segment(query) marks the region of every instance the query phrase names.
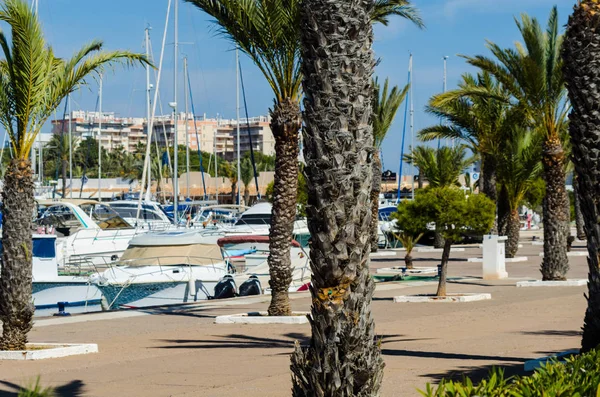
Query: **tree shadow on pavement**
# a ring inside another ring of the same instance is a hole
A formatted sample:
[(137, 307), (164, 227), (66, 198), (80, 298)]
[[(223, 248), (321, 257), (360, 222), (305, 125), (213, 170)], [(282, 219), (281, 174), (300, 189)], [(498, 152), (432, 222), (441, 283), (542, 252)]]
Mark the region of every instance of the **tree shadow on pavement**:
[[(459, 381), (466, 377), (470, 378), (474, 384), (477, 384), (487, 377), (494, 368), (502, 369), (506, 378), (514, 376), (524, 376), (532, 373), (524, 370), (524, 363), (515, 363), (513, 364), (499, 364), (479, 366), (462, 366), (455, 369), (437, 373), (423, 374), (421, 377), (432, 378), (436, 383), (441, 381), (442, 379), (449, 380)], [(424, 384), (420, 389), (425, 390), (425, 384)]]
[[(244, 334), (214, 335), (212, 339), (178, 339), (160, 340), (169, 344), (155, 347), (159, 349), (225, 349), (229, 348), (242, 349), (248, 349), (289, 348), (293, 348), (296, 340), (302, 345), (309, 343), (311, 335), (302, 333), (287, 333), (278, 338), (271, 338), (255, 336)], [(430, 338), (403, 338), (406, 336), (397, 334), (395, 335), (379, 335), (378, 338), (382, 343), (405, 342), (432, 339)]]
[(524, 335), (543, 336), (551, 336), (572, 337), (578, 337), (578, 338), (582, 336), (582, 330), (543, 330), (541, 331), (521, 331), (520, 333)]
[[(74, 380), (62, 386), (54, 386), (52, 395), (56, 397), (76, 397), (85, 395), (85, 384), (80, 380)], [(35, 385), (35, 380), (26, 385), (22, 386), (6, 381), (0, 381), (0, 386), (9, 389), (7, 390), (0, 390), (0, 397), (17, 397), (19, 392), (27, 390)]]

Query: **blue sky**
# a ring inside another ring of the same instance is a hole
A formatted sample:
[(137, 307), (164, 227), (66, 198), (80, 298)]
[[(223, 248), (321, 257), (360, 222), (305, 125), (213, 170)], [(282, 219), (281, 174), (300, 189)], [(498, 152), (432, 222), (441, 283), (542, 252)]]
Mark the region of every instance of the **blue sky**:
[[(448, 56), (448, 88), (454, 87), (463, 73), (471, 70), (457, 54), (486, 54), (485, 39), (490, 40), (504, 46), (511, 46), (519, 37), (513, 18), (523, 12), (539, 18), (544, 25), (553, 5), (557, 4), (562, 26), (566, 21), (576, 0), (414, 0), (414, 4), (419, 8), (426, 25), (426, 30), (420, 30), (400, 19), (393, 20), (389, 27), (377, 26), (375, 33), (375, 51), (381, 62), (375, 73), (382, 78), (389, 77), (393, 84), (405, 86), (406, 82), (409, 52), (414, 54), (414, 86), (415, 130), (436, 122), (422, 111), (429, 97), (442, 90), (443, 74), (443, 56)], [(39, 0), (39, 13), (49, 42), (60, 56), (68, 56), (84, 43), (95, 38), (104, 40), (107, 49), (126, 49), (143, 52), (144, 28), (149, 24), (152, 28), (151, 34), (155, 56), (158, 60), (168, 0), (105, 0), (101, 2), (89, 0)], [(180, 53), (188, 55), (196, 112), (213, 118), (218, 114), (228, 118), (235, 118), (235, 54), (229, 41), (217, 36), (208, 16), (187, 3), (180, 3)], [(104, 82), (103, 110), (114, 112), (122, 116), (144, 116), (145, 74), (142, 68), (125, 70), (118, 68), (106, 75)], [(250, 115), (266, 114), (272, 103), (272, 95), (261, 74), (246, 57), (241, 56)], [(402, 108), (383, 146), (384, 166), (396, 171), (399, 163), (403, 119), (404, 115)], [(172, 100), (173, 86), (173, 48), (170, 44), (166, 50), (161, 96), (164, 104)], [(73, 95), (73, 109), (93, 110), (96, 104), (97, 84), (94, 82)], [(173, 43), (172, 19), (167, 44)], [(178, 102), (183, 104), (183, 95)]]

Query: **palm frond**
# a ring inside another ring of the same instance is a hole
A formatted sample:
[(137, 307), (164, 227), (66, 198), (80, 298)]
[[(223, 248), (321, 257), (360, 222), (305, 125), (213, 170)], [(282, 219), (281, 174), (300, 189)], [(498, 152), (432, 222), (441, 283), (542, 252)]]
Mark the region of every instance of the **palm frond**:
[(374, 92), (373, 96), (372, 105), (373, 110), (372, 117), (373, 132), (375, 147), (380, 148), (394, 120), (400, 106), (405, 99), (409, 89), (408, 83), (401, 91), (396, 85), (389, 92), (389, 79), (385, 79), (383, 90), (376, 78), (373, 82), (373, 88)]
[(417, 8), (412, 5), (410, 1), (406, 0), (375, 0), (372, 13), (372, 20), (381, 24), (387, 26), (389, 22), (389, 17), (394, 15), (399, 16), (413, 23), (421, 29), (425, 27), (424, 23)]

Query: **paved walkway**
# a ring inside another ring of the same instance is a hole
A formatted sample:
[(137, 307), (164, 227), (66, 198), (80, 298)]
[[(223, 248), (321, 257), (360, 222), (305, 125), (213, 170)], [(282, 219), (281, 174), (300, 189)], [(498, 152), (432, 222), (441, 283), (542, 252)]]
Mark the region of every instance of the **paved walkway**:
[[(212, 320), (215, 315), (267, 309), (268, 303), (264, 298), (247, 301), (237, 300), (232, 303), (208, 303), (175, 310), (155, 310), (76, 316), (70, 319), (39, 320), (30, 337), (33, 342), (98, 342), (100, 354), (34, 362), (0, 362), (0, 396), (14, 396), (17, 385), (26, 385), (40, 375), (42, 384), (56, 387), (59, 396), (244, 396), (277, 397), (290, 395), (289, 357), (295, 340), (306, 342), (311, 331), (308, 325), (269, 325), (263, 326), (215, 325)], [(506, 264), (511, 279), (493, 282), (480, 280), (481, 264), (465, 262), (464, 258), (480, 256), (481, 249), (471, 248), (452, 254), (449, 276), (465, 278), (449, 285), (449, 292), (487, 292), (492, 294), (492, 301), (455, 304), (394, 304), (391, 299), (394, 295), (435, 292), (435, 282), (416, 287), (400, 283), (379, 284), (373, 304), (377, 330), (383, 339), (382, 349), (386, 365), (382, 396), (418, 396), (416, 389), (442, 378), (464, 374), (482, 377), (491, 366), (504, 366), (510, 374), (520, 372), (527, 359), (578, 347), (585, 306), (584, 287), (558, 288), (515, 288), (516, 280), (539, 278), (540, 248), (525, 240), (519, 255), (528, 255), (529, 262)], [(587, 270), (584, 257), (572, 257), (569, 278), (585, 278)], [(415, 253), (416, 266), (436, 265), (440, 257), (440, 253)], [(400, 265), (403, 253), (399, 252), (397, 258), (378, 258), (372, 262), (373, 268)], [(292, 304), (294, 310), (309, 310), (309, 295), (295, 295)], [(583, 246), (577, 245), (574, 250), (583, 250)]]

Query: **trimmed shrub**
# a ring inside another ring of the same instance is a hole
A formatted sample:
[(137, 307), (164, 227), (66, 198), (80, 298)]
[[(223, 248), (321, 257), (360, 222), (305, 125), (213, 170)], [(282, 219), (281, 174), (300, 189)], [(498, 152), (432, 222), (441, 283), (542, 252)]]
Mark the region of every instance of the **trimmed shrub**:
[(600, 353), (595, 350), (586, 354), (570, 357), (563, 362), (551, 361), (544, 365), (529, 376), (506, 378), (502, 369), (493, 369), (488, 377), (476, 385), (468, 378), (458, 381), (442, 380), (436, 388), (427, 383), (425, 391), (419, 391), (425, 397), (452, 397), (456, 396), (465, 397), (595, 397), (600, 396)]

